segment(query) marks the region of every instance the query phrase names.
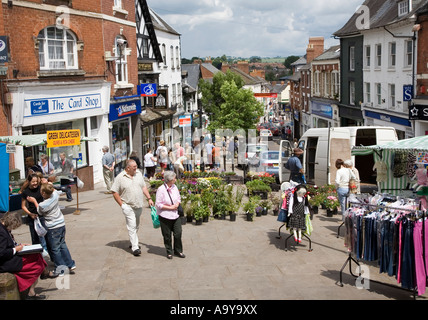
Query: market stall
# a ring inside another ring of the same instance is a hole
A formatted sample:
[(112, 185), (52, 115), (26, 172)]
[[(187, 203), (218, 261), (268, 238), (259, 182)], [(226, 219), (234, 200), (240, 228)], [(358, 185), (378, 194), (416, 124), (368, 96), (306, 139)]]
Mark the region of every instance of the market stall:
[(391, 142), (382, 145), (364, 146), (357, 146), (352, 149), (352, 155), (368, 155), (373, 154), (375, 163), (373, 170), (376, 171), (377, 177), (378, 191), (382, 193), (389, 193), (397, 195), (408, 195), (415, 191), (422, 186), (428, 185), (428, 181), (426, 169), (428, 165), (428, 135), (419, 137)]

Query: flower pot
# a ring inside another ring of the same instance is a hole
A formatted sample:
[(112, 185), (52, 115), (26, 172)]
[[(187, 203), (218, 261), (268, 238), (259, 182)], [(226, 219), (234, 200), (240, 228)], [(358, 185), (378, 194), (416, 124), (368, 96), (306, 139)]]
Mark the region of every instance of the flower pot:
[(268, 213), (268, 209), (267, 208), (263, 208), (262, 213), (262, 215), (267, 215)]
[(333, 217), (334, 214), (337, 214), (337, 210), (338, 212), (337, 208), (335, 209), (327, 209), (327, 217)]
[(254, 196), (258, 196), (261, 198), (259, 199), (266, 200), (267, 200), (268, 196), (268, 192), (266, 191), (254, 191), (252, 192)]
[(205, 216), (202, 218), (203, 222), (208, 222), (209, 221), (209, 217), (207, 216)]
[(317, 206), (313, 206), (315, 207), (312, 207), (314, 214), (318, 214), (318, 212), (319, 208)]
[(274, 216), (278, 216), (279, 210), (277, 209), (273, 209), (273, 214)]
[(248, 213), (247, 211), (246, 215), (247, 217), (247, 221), (253, 221), (253, 214), (252, 213)]
[(186, 221), (190, 223), (193, 221), (193, 216), (191, 215), (187, 215), (186, 217)]
[(202, 225), (203, 222), (203, 218), (200, 218), (195, 220), (195, 225)]
[(256, 216), (258, 217), (262, 216), (262, 210), (258, 211), (256, 211)]
[(231, 221), (236, 221), (236, 213), (232, 212), (229, 214), (230, 220)]

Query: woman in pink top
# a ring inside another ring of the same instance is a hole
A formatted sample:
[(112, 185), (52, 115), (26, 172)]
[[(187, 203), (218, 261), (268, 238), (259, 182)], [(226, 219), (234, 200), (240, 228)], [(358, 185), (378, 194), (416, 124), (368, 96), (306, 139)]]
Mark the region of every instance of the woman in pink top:
[[(167, 258), (172, 260), (173, 254), (185, 259), (185, 255), (181, 252), (183, 251), (182, 242), (182, 230), (181, 221), (177, 209), (181, 202), (180, 192), (175, 184), (176, 178), (176, 174), (171, 171), (164, 171), (164, 184), (158, 188), (156, 195), (156, 207), (160, 222), (161, 230), (164, 239), (164, 243), (167, 253)], [(174, 238), (174, 245), (172, 245), (172, 234)]]

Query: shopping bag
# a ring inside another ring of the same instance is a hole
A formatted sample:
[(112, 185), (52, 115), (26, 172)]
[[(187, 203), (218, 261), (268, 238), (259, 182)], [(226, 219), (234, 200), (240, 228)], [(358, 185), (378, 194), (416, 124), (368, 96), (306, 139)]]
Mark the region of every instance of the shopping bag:
[(281, 222), (286, 223), (288, 219), (287, 218), (288, 214), (288, 210), (284, 209), (281, 209), (278, 215), (277, 221)]
[(160, 227), (160, 224), (159, 217), (158, 217), (156, 208), (153, 205), (151, 208), (151, 215), (152, 219), (153, 227), (156, 229)]
[(37, 217), (34, 221), (34, 226), (35, 230), (39, 237), (44, 237), (46, 235), (47, 231), (43, 226), (40, 221), (39, 217)]

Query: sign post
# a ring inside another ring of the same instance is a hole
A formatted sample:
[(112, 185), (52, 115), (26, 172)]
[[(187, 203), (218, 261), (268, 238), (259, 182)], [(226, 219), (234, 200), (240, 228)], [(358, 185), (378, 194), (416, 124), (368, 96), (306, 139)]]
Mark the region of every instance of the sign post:
[[(70, 130), (48, 131), (47, 134), (47, 148), (71, 146), (80, 145), (81, 141), (81, 136), (80, 129), (72, 129)], [(78, 188), (76, 181), (76, 194), (77, 206), (76, 211), (72, 214), (76, 215), (80, 215), (79, 205)], [(76, 179), (78, 179), (78, 168), (77, 164), (78, 159), (76, 159)]]

